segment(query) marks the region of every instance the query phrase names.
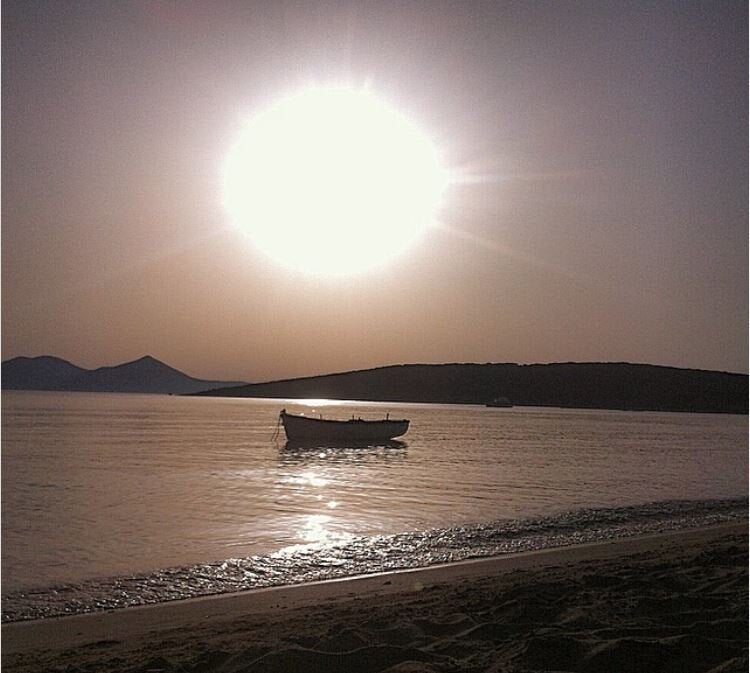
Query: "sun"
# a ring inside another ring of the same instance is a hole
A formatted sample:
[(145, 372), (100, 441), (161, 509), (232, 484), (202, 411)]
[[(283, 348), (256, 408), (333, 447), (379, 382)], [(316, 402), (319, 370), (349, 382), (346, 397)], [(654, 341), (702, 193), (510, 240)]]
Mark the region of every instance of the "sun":
[(244, 229), (259, 249), (284, 266), (300, 272), (330, 275), (346, 275), (369, 270), (403, 253), (435, 219), (447, 178), (437, 151), (430, 139), (403, 115), (367, 90), (338, 87), (311, 87), (283, 99), (248, 120), (226, 160), (223, 177), (223, 203), (235, 223)]

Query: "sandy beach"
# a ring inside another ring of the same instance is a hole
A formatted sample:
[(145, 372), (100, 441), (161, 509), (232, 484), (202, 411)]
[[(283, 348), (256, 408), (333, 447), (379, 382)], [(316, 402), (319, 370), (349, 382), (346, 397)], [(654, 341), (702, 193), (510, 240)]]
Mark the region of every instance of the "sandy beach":
[(746, 671), (748, 667), (748, 564), (747, 525), (729, 524), (703, 529), (522, 554), (420, 570), (264, 590), (95, 614), (2, 626), (2, 666), (4, 671), (248, 672), (293, 671), (369, 672), (516, 671), (648, 671), (713, 672)]

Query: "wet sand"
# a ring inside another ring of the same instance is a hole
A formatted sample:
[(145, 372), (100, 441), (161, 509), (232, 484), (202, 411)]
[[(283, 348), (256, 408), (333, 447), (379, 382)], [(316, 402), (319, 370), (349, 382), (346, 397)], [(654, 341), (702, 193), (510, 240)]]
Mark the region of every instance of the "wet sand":
[(2, 625), (2, 671), (98, 671), (227, 673), (284, 671), (392, 673), (494, 671), (666, 671), (723, 673), (748, 670), (748, 553), (746, 524), (729, 524), (696, 530), (522, 554), (418, 570), (298, 586), (269, 589), (75, 617)]

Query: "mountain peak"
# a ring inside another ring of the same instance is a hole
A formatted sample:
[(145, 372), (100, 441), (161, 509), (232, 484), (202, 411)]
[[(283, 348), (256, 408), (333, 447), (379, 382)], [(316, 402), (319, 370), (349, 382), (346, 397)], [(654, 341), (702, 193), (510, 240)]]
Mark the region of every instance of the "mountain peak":
[(116, 366), (148, 366), (152, 367), (155, 366), (173, 369), (167, 365), (163, 362), (150, 355), (145, 355), (137, 359)]
[(238, 383), (197, 379), (182, 372), (149, 355), (145, 355), (135, 360), (112, 366), (105, 366), (92, 370), (82, 369), (63, 360), (50, 356), (42, 356), (38, 358), (15, 358), (2, 363), (2, 389), (46, 390), (104, 392), (157, 393), (181, 394), (201, 391)]

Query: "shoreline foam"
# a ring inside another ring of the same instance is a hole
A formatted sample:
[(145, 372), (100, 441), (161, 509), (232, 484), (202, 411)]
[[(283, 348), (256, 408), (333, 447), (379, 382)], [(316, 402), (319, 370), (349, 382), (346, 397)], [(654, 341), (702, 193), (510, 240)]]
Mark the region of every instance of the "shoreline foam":
[(54, 586), (9, 591), (6, 583), (3, 587), (3, 623), (51, 618), (245, 591), (274, 586), (294, 585), (382, 572), (424, 568), (475, 558), (490, 558), (502, 555), (652, 534), (747, 519), (747, 499), (706, 501), (668, 501), (611, 508), (585, 508), (539, 518), (509, 520), (372, 537), (359, 537), (334, 545), (313, 545), (296, 550), (162, 569), (130, 575), (88, 580)]
[[(634, 651), (652, 661), (649, 670), (660, 670), (662, 656), (685, 666), (666, 670), (711, 670), (708, 664), (747, 668), (747, 524), (723, 524), (712, 527), (466, 561), (440, 566), (301, 585), (270, 588), (93, 614), (2, 625), (3, 669), (17, 671), (66, 669), (227, 671), (294, 670), (481, 670), (502, 660), (508, 670), (552, 667), (552, 655), (559, 650), (561, 670), (642, 670), (611, 668), (619, 661), (632, 660)], [(691, 660), (707, 667), (691, 669)]]

